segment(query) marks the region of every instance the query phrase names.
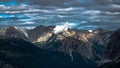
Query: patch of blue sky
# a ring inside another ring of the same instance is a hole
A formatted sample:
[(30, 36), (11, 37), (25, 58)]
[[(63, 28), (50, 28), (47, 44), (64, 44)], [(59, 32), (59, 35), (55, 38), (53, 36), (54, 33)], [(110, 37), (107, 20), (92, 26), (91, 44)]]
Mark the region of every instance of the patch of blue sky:
[(12, 1), (8, 2), (0, 2), (1, 5), (9, 6), (13, 6), (18, 4), (19, 3), (15, 1)]
[(27, 19), (30, 18), (24, 15), (18, 14), (6, 14), (2, 13), (4, 14), (0, 14), (0, 18), (6, 19), (7, 18), (18, 18), (23, 19)]
[(0, 18), (9, 18), (10, 16), (11, 15), (5, 14), (0, 14)]
[(0, 2), (0, 5), (11, 6), (13, 6), (23, 4), (29, 4), (29, 1), (27, 0), (21, 3), (20, 3), (16, 0), (10, 0), (12, 1), (4, 2)]
[(18, 16), (17, 14), (18, 18), (23, 19), (29, 19), (29, 17), (25, 15), (22, 15), (18, 14)]

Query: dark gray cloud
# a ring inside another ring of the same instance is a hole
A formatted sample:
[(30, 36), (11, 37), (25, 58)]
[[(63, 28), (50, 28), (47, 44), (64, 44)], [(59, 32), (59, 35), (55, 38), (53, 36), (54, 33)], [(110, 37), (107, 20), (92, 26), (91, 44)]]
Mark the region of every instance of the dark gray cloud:
[(11, 0), (0, 0), (2, 2), (6, 2)]
[(13, 1), (23, 2), (28, 1), (32, 4), (39, 5), (47, 6), (51, 5), (56, 6), (63, 6), (67, 5), (72, 6), (76, 6), (87, 5), (85, 6), (90, 5), (96, 5), (94, 4), (99, 5), (103, 5), (116, 4), (120, 4), (120, 0), (0, 0), (0, 2), (4, 2)]
[(93, 0), (96, 4), (100, 5), (104, 5), (113, 4), (113, 0)]
[(10, 1), (25, 2), (26, 1), (30, 3), (30, 4), (44, 6), (48, 6), (63, 7), (85, 7), (89, 8), (102, 10), (109, 11), (119, 11), (120, 9), (120, 0), (0, 0), (0, 2), (6, 2)]
[[(21, 27), (32, 28), (39, 25), (55, 25), (66, 22), (70, 22), (72, 26), (78, 28), (76, 27), (83, 29), (91, 29), (104, 27), (105, 28), (116, 28), (120, 26), (119, 22), (120, 20), (120, 0), (0, 0), (0, 19), (2, 20), (0, 24), (1, 24), (3, 28), (3, 26), (16, 25)], [(22, 4), (24, 3), (21, 4), (21, 2), (28, 2), (33, 5)], [(55, 6), (56, 7), (51, 7), (51, 6)], [(12, 2), (12, 1), (16, 1), (16, 2)], [(18, 3), (17, 2), (20, 2), (20, 4)], [(109, 25), (111, 26), (108, 26)]]
[(73, 3), (71, 4), (76, 3), (76, 5), (85, 4), (85, 5), (92, 4), (96, 4), (103, 5), (107, 4), (105, 5), (116, 3), (120, 3), (120, 0), (29, 0), (30, 2), (34, 4), (45, 5), (60, 5), (61, 4), (62, 5), (64, 3)]
[(36, 0), (30, 0), (31, 3), (34, 4), (42, 5), (47, 6), (47, 5), (56, 6), (62, 6), (60, 7), (67, 6), (75, 6), (88, 5), (92, 3), (92, 0), (38, 0), (40, 1)]

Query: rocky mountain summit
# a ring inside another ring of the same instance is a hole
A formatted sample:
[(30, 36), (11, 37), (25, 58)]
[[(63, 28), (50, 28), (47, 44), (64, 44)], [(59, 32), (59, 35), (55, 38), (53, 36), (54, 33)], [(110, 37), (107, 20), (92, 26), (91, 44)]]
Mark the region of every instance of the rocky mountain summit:
[[(90, 30), (86, 30), (70, 29), (64, 31), (57, 34), (55, 34), (53, 30), (54, 30), (55, 26), (43, 26), (41, 25), (33, 29), (29, 30), (12, 26), (5, 28), (0, 28), (0, 35), (1, 41), (10, 41), (8, 45), (19, 45), (19, 43), (21, 48), (22, 44), (24, 45), (24, 42), (21, 42), (21, 44), (18, 40), (20, 39), (20, 41), (23, 40), (26, 42), (27, 42), (33, 46), (32, 48), (37, 48), (32, 50), (37, 50), (37, 54), (44, 54), (38, 51), (42, 49), (44, 49), (41, 51), (48, 55), (49, 52), (52, 52), (52, 55), (56, 55), (56, 52), (59, 57), (62, 53), (62, 57), (67, 57), (67, 60), (69, 60), (69, 62), (80, 63), (78, 64), (84, 63), (88, 65), (89, 64), (93, 63), (93, 66), (97, 64), (103, 60), (107, 59), (114, 60), (115, 60), (119, 58), (119, 30), (115, 31), (116, 32), (103, 29)], [(30, 52), (28, 51), (31, 47), (31, 46), (27, 46), (28, 50), (26, 51)], [(21, 49), (19, 50), (19, 48), (17, 52), (20, 52), (20, 55), (21, 53)], [(26, 53), (26, 56), (29, 56), (29, 53)], [(28, 44), (25, 44), (25, 48), (26, 46)], [(1, 42), (2, 44), (0, 46), (4, 43), (2, 42)], [(117, 47), (114, 46), (117, 45)], [(7, 46), (8, 48), (10, 47), (8, 46)], [(18, 42), (17, 44), (15, 43)], [(60, 55), (58, 55), (59, 54), (60, 52)], [(14, 40), (16, 39), (16, 41)], [(24, 49), (24, 46), (23, 47)], [(52, 63), (52, 60), (51, 61)], [(96, 62), (97, 60), (97, 63)], [(104, 65), (103, 66), (104, 68)]]

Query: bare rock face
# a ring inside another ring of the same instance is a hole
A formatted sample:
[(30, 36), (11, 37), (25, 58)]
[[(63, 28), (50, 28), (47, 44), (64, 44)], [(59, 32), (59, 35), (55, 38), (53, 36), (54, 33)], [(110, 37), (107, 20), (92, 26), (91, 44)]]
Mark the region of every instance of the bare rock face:
[[(35, 29), (29, 30), (27, 32), (29, 36), (29, 40), (32, 42), (42, 42), (46, 41), (49, 36), (52, 36), (50, 35), (49, 35), (53, 29), (55, 27), (53, 26), (48, 26), (48, 27), (40, 25), (41, 26), (36, 27)], [(45, 39), (40, 38), (43, 37)], [(45, 38), (46, 36), (46, 40)]]
[(104, 53), (101, 61), (104, 62), (106, 59), (108, 61), (109, 59), (109, 62), (103, 63), (102, 64), (99, 68), (116, 68), (120, 67), (120, 29), (118, 30), (117, 30), (111, 35), (110, 40), (110, 41), (105, 49), (105, 52)]
[(107, 47), (106, 46), (106, 50), (105, 53), (104, 58), (109, 59), (115, 60), (115, 59), (120, 57), (120, 53), (119, 55), (120, 51), (120, 29), (116, 31), (111, 35), (111, 39)]
[(6, 34), (6, 29), (4, 28), (0, 28), (0, 36), (5, 36)]
[(19, 38), (29, 41), (28, 38), (27, 30), (22, 28), (19, 28), (15, 26), (10, 26), (6, 28), (0, 28), (0, 38), (4, 37), (11, 38)]
[(11, 37), (12, 39), (12, 37), (16, 38), (20, 38), (25, 40), (29, 40), (27, 38), (27, 32), (26, 34), (25, 30), (18, 28), (14, 26), (11, 26), (7, 28), (6, 27), (5, 34), (6, 37)]
[(40, 37), (35, 41), (33, 42), (42, 42), (40, 43), (45, 42), (52, 36), (52, 33), (45, 33), (40, 36), (42, 37)]
[(92, 49), (91, 51), (92, 47), (91, 44), (85, 43), (84, 42), (74, 38), (70, 37), (66, 37), (63, 41), (61, 45), (62, 46), (59, 46), (57, 50), (60, 51), (64, 52), (70, 56), (72, 61), (74, 58), (73, 54), (76, 53), (82, 56), (83, 57), (91, 59), (93, 58), (92, 53)]

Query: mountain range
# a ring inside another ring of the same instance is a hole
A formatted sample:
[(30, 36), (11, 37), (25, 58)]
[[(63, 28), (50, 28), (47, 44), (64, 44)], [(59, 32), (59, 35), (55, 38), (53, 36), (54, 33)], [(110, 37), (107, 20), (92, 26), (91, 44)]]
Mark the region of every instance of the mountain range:
[(114, 31), (106, 30), (101, 28), (94, 30), (83, 30), (73, 29), (69, 29), (60, 33), (56, 34), (53, 33), (53, 28), (54, 30), (55, 26), (44, 26), (40, 25), (35, 28), (30, 30), (16, 27), (15, 26), (11, 26), (6, 28), (0, 28), (0, 67), (3, 68), (49, 68), (47, 67), (58, 68), (81, 68), (79, 67), (86, 68), (90, 67), (93, 68), (102, 68), (117, 67), (118, 64), (119, 66), (120, 60), (119, 62), (120, 57), (119, 52), (120, 54), (120, 49), (119, 51), (120, 45), (119, 46), (120, 36), (120, 31), (119, 29)]

